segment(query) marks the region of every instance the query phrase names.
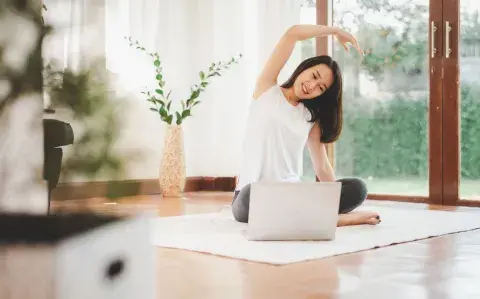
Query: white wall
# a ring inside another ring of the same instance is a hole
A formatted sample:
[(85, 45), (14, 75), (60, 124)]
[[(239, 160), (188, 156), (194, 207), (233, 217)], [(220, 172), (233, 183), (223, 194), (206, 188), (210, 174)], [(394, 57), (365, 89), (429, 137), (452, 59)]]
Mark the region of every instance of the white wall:
[[(91, 46), (63, 51), (68, 58), (75, 54), (68, 51), (79, 52), (88, 56), (89, 49), (94, 49), (97, 54), (104, 49), (107, 60), (107, 68), (116, 82), (112, 91), (125, 99), (121, 103), (128, 106), (122, 118), (122, 134), (116, 148), (122, 152), (132, 149), (144, 151), (139, 161), (128, 161), (128, 170), (124, 179), (144, 179), (157, 178), (162, 151), (165, 126), (155, 114), (140, 93), (147, 84), (154, 90), (154, 70), (148, 58), (129, 48), (123, 37), (129, 35), (138, 40), (146, 47), (160, 54), (168, 88), (172, 90), (172, 98), (178, 101), (187, 98), (190, 85), (198, 82), (198, 71), (207, 69), (213, 61), (226, 60), (241, 52), (244, 56), (240, 63), (229, 70), (221, 77), (214, 77), (212, 83), (200, 97), (202, 103), (193, 110), (194, 116), (186, 120), (184, 127), (187, 176), (235, 176), (241, 162), (242, 134), (255, 78), (278, 39), (285, 29), (299, 21), (301, 0), (129, 0), (105, 0), (105, 29), (94, 32), (95, 39), (90, 40)], [(299, 61), (296, 53), (282, 74), (282, 79), (286, 78)], [(69, 35), (66, 39), (78, 39), (86, 43), (86, 37)], [(86, 179), (78, 177), (71, 180), (80, 182)], [(80, 130), (81, 124), (75, 124), (76, 130)], [(98, 180), (110, 179), (101, 176)], [(48, 0), (54, 2), (61, 0)]]

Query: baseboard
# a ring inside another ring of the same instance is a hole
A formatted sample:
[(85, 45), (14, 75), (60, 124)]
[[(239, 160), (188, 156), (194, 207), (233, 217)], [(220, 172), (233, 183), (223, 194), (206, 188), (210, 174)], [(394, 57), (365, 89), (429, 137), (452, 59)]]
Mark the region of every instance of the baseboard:
[[(146, 179), (144, 180), (105, 181), (95, 182), (73, 183), (59, 183), (57, 187), (52, 191), (51, 196), (52, 200), (60, 200), (81, 199), (97, 197), (107, 197), (114, 198), (139, 195), (151, 195), (160, 194), (160, 189), (158, 179)], [(186, 183), (185, 192), (208, 191), (234, 191), (236, 184), (236, 177), (188, 177)]]

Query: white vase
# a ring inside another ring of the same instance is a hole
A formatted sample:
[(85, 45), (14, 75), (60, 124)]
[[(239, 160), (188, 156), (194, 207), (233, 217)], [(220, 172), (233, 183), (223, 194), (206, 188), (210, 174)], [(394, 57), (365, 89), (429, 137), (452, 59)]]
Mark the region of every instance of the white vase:
[(159, 182), (161, 193), (164, 197), (180, 197), (184, 190), (186, 179), (186, 173), (184, 151), (183, 130), (181, 125), (167, 125), (165, 133), (163, 154), (160, 165), (160, 171)]

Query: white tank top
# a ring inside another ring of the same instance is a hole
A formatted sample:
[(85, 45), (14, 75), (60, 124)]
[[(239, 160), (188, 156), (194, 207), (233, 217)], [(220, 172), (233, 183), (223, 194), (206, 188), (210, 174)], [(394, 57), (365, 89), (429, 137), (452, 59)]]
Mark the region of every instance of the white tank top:
[(249, 183), (258, 182), (279, 182), (283, 181), (292, 182), (300, 181), (303, 158), (303, 153), (308, 136), (313, 124), (309, 122), (311, 114), (303, 104), (294, 106), (288, 102), (278, 85), (274, 85), (250, 104), (243, 144), (243, 158), (236, 188), (237, 191)]

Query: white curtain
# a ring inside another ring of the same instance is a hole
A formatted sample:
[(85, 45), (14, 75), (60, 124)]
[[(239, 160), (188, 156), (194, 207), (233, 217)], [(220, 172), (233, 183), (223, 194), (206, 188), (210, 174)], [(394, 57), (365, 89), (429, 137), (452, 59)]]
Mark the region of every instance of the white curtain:
[[(129, 106), (128, 115), (123, 116), (124, 128), (118, 146), (126, 149), (141, 148), (144, 154), (143, 159), (130, 163), (127, 179), (157, 178), (163, 143), (164, 125), (156, 115), (149, 110), (149, 106), (140, 93), (147, 87), (150, 91), (155, 88), (154, 69), (149, 57), (129, 47), (123, 36), (130, 36), (138, 41), (147, 49), (160, 55), (168, 89), (172, 90), (172, 97), (177, 103), (188, 97), (191, 85), (197, 83), (199, 70), (207, 70), (211, 63), (226, 60), (239, 53), (244, 55), (239, 64), (226, 71), (222, 77), (213, 77), (212, 83), (200, 97), (202, 103), (193, 109), (191, 118), (187, 118), (184, 126), (187, 176), (233, 176), (237, 174), (241, 161), (243, 131), (256, 77), (282, 34), (289, 26), (299, 23), (302, 0), (81, 0), (48, 0), (63, 6), (63, 16), (74, 23), (78, 19), (77, 30), (65, 30), (63, 47), (58, 46), (57, 54), (63, 54), (65, 63), (72, 65), (90, 54), (90, 44), (96, 55), (105, 53), (106, 67), (114, 81), (113, 91), (128, 98)], [(298, 48), (280, 76), (284, 81), (300, 61), (300, 53)], [(95, 18), (89, 15), (95, 9)], [(84, 28), (97, 28), (90, 32)]]

